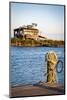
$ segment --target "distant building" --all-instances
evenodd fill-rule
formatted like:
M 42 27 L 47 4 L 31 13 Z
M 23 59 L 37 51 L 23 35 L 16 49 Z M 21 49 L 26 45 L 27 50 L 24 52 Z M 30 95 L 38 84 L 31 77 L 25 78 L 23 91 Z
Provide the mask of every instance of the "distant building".
M 31 24 L 33 25 L 29 25 L 25 26 L 25 25 L 21 27 L 14 29 L 14 37 L 21 38 L 31 38 L 37 40 L 38 39 L 38 35 L 39 31 L 36 27 L 38 25 L 34 23 Z

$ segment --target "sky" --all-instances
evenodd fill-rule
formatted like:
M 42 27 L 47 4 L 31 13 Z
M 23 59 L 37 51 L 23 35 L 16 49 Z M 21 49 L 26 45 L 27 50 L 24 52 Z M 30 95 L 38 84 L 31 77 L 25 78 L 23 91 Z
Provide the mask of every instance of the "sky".
M 11 3 L 11 36 L 12 38 L 14 33 L 13 32 L 14 29 L 19 27 L 23 25 L 28 25 L 33 23 L 37 23 L 37 27 L 39 30 L 39 34 L 40 34 L 48 38 L 49 39 L 60 40 L 64 40 L 64 6 L 62 5 L 63 6 L 57 5 L 58 6 L 54 5 L 48 5 L 34 4 L 18 3 Z

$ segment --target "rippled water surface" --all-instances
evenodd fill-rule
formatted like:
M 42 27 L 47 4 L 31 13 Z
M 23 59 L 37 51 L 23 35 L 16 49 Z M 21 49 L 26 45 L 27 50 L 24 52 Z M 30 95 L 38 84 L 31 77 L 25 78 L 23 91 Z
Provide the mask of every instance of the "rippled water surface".
M 33 84 L 39 82 L 39 81 L 46 82 L 47 78 L 48 77 L 43 75 L 47 72 L 47 62 L 45 60 L 45 55 L 48 51 L 52 51 L 51 50 L 56 52 L 58 56 L 58 60 L 59 58 L 62 62 L 63 60 L 63 66 L 64 64 L 64 48 L 60 48 L 48 47 L 11 47 L 10 56 L 10 84 L 14 86 L 14 85 L 18 85 Z M 61 73 L 56 73 L 57 82 L 60 83 L 62 83 L 63 85 L 64 81 L 64 67 L 63 70 Z

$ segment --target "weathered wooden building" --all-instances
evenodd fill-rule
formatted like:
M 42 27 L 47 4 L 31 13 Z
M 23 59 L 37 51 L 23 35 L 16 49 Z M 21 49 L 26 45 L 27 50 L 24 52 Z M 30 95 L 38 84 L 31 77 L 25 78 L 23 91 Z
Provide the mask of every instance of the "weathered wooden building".
M 30 38 L 38 40 L 36 39 L 38 39 L 38 35 L 39 31 L 36 27 L 35 28 L 33 24 L 31 25 L 24 26 L 14 29 L 14 37 L 21 38 Z

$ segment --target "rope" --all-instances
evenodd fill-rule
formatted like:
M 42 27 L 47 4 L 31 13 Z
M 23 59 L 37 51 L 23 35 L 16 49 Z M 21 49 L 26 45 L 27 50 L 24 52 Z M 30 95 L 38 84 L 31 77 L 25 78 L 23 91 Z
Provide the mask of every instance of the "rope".
M 56 69 L 57 74 L 58 73 L 61 73 L 63 70 L 63 62 L 60 60 L 58 60 L 58 61 L 55 68 L 54 67 L 54 71 Z M 60 72 L 58 69 L 58 64 L 61 63 L 62 64 Z M 46 76 L 47 74 L 47 77 L 50 72 L 49 73 L 45 73 L 44 76 Z

